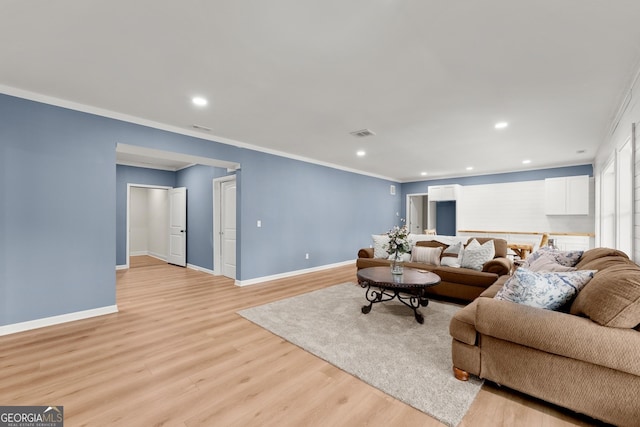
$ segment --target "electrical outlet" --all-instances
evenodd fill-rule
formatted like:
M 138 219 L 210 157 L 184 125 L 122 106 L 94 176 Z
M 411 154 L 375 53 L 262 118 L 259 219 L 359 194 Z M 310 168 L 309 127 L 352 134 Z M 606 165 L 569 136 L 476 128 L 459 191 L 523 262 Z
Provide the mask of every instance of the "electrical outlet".
M 257 220 L 257 227 L 260 228 L 261 226 L 261 220 Z
M 306 253 L 305 255 L 305 259 L 309 259 L 309 253 Z

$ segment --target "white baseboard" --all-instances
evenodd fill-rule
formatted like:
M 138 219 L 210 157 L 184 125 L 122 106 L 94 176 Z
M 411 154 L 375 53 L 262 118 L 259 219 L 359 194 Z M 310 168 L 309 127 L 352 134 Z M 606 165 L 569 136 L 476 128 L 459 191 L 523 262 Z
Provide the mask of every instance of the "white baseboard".
M 207 269 L 206 268 L 191 264 L 187 264 L 187 268 L 189 268 L 198 271 L 213 275 L 215 275 L 215 273 L 213 270 Z
M 0 326 L 0 336 L 7 335 L 39 328 L 75 321 L 119 312 L 116 304 L 99 308 L 81 311 L 29 321 L 2 326 Z
M 125 270 L 129 268 L 129 265 L 127 264 L 123 265 L 116 265 L 116 270 Z
M 247 286 L 262 283 L 268 281 L 280 279 L 299 275 L 308 273 L 321 271 L 334 268 L 353 264 L 356 261 L 354 260 L 347 261 L 331 264 L 299 270 L 268 276 L 245 280 L 236 280 L 235 283 L 236 286 Z
M 166 259 L 168 258 L 164 255 L 152 252 L 148 252 L 146 255 L 164 261 L 168 260 Z

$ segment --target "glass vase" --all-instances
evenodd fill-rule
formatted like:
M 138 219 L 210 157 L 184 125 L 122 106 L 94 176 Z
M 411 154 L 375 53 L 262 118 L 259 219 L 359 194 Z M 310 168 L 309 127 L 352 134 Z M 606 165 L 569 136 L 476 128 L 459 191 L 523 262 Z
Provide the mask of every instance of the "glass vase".
M 396 275 L 402 275 L 403 273 L 403 262 L 399 254 L 397 252 L 394 257 L 392 259 L 390 266 L 391 270 L 391 274 Z

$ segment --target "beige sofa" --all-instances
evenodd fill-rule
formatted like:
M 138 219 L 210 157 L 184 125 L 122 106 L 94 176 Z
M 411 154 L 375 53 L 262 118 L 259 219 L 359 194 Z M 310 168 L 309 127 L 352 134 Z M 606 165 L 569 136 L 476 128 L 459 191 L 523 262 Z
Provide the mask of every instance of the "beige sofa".
M 481 245 L 490 240 L 494 240 L 495 254 L 494 259 L 484 264 L 482 271 L 478 271 L 466 268 L 451 267 L 409 262 L 403 264 L 407 267 L 432 271 L 440 277 L 441 281 L 438 285 L 427 288 L 426 295 L 447 297 L 467 301 L 472 301 L 497 281 L 500 276 L 508 275 L 512 268 L 512 262 L 507 257 L 507 243 L 505 239 L 489 238 L 475 238 Z M 389 266 L 390 260 L 381 258 L 374 258 L 374 248 L 365 248 L 359 250 L 356 264 L 358 269 L 379 266 Z M 449 246 L 435 240 L 429 241 L 418 241 L 415 246 L 438 247 L 445 249 Z M 468 241 L 475 239 L 471 237 Z
M 640 426 L 640 268 L 623 253 L 612 249 L 598 248 L 584 252 L 576 267 L 583 270 L 599 270 L 564 311 L 554 311 L 531 307 L 493 298 L 508 277 L 502 277 L 470 304 L 456 313 L 450 324 L 454 372 L 459 380 L 472 374 L 606 422 L 622 426 Z

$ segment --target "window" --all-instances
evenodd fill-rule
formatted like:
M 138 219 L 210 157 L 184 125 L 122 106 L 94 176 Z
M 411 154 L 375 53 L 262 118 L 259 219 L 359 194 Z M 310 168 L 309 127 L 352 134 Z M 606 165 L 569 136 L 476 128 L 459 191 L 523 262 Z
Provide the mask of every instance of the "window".
M 611 160 L 602 173 L 601 186 L 601 196 L 600 239 L 600 246 L 604 247 L 615 248 L 616 232 L 615 220 L 616 200 L 615 194 L 616 190 L 615 185 L 615 158 Z
M 617 241 L 616 248 L 623 251 L 631 257 L 633 246 L 633 164 L 632 142 L 629 138 L 622 147 L 618 150 L 616 158 L 617 192 L 616 224 L 617 232 Z

